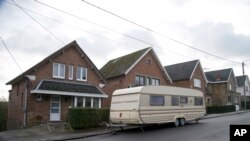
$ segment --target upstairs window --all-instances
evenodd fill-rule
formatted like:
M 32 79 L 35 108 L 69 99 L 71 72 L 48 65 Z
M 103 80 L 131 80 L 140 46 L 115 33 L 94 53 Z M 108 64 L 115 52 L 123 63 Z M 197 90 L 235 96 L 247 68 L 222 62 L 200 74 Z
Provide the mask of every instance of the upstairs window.
M 229 84 L 229 90 L 232 90 L 232 84 Z
M 149 59 L 147 59 L 146 62 L 147 64 L 151 64 L 151 60 Z
M 138 76 L 137 74 L 136 79 L 136 83 L 135 81 L 136 85 L 142 86 L 145 85 L 145 77 L 141 76 Z
M 248 89 L 248 86 L 245 86 L 245 90 L 247 93 Z
M 146 77 L 145 85 L 150 85 L 151 81 L 150 80 L 151 78 L 150 77 Z
M 150 96 L 150 105 L 153 106 L 163 106 L 164 104 L 164 96 Z
M 155 78 L 152 78 L 151 83 L 152 81 L 151 85 L 156 85 L 156 86 L 160 85 L 160 80 Z
M 77 67 L 77 80 L 80 81 L 87 81 L 87 68 L 83 67 Z
M 73 76 L 74 68 L 72 65 L 69 65 L 68 78 L 69 80 L 73 80 Z
M 64 79 L 65 77 L 65 64 L 53 63 L 53 78 L 57 78 Z
M 194 79 L 194 87 L 201 88 L 201 80 L 199 79 Z

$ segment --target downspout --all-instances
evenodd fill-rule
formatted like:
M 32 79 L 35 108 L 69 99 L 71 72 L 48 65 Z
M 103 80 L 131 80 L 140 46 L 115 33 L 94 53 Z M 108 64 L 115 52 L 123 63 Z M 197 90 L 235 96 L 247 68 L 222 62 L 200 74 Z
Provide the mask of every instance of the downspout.
M 24 127 L 27 128 L 27 124 L 28 110 L 28 96 L 29 82 L 31 81 L 27 78 L 25 82 L 25 99 L 24 114 Z
M 24 115 L 24 127 L 27 128 L 28 126 L 27 122 L 28 116 L 28 95 L 29 85 L 31 80 L 36 80 L 36 79 L 35 75 L 26 75 L 25 78 L 26 78 L 25 85 L 25 100 Z

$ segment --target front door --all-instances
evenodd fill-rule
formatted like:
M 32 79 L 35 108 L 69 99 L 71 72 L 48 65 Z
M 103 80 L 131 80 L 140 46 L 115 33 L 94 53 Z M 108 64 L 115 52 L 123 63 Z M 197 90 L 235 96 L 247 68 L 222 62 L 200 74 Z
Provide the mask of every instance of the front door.
M 60 114 L 61 112 L 60 113 L 61 108 L 60 110 L 61 104 L 61 100 L 60 96 L 53 96 L 52 94 L 51 98 L 50 107 L 50 121 L 60 121 Z

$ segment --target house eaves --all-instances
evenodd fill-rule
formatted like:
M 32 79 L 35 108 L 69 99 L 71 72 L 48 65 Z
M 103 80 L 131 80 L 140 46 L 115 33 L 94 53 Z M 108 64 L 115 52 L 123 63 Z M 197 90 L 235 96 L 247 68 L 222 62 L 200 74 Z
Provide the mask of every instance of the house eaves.
M 102 80 L 106 85 L 107 83 L 106 79 L 102 76 L 102 75 L 94 64 L 90 59 L 84 52 L 81 48 L 77 43 L 75 40 L 71 42 L 66 45 L 60 49 L 56 51 L 32 67 L 19 75 L 13 79 L 6 83 L 6 85 L 11 85 L 20 81 L 24 79 L 25 79 L 26 75 L 30 74 L 31 73 L 36 71 L 39 67 L 43 65 L 49 61 L 50 62 L 52 58 L 56 57 L 58 54 L 63 53 L 66 49 L 71 47 L 74 46 L 78 51 L 81 55 L 81 57 L 85 58 L 88 63 L 90 63 L 90 64 L 101 79 L 99 80 Z

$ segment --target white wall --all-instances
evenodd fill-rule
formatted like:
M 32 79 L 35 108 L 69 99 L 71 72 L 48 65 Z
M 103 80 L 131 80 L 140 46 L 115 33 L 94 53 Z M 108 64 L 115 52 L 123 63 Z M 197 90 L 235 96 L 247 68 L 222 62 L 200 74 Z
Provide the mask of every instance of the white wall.
M 250 85 L 247 79 L 245 82 L 245 86 L 249 87 L 248 88 L 248 92 L 246 89 L 246 93 L 245 91 L 246 95 L 246 96 L 250 96 Z M 243 88 L 245 87 L 241 86 L 243 87 L 237 87 L 236 90 L 237 92 L 241 93 L 241 96 L 244 96 L 244 89 Z

